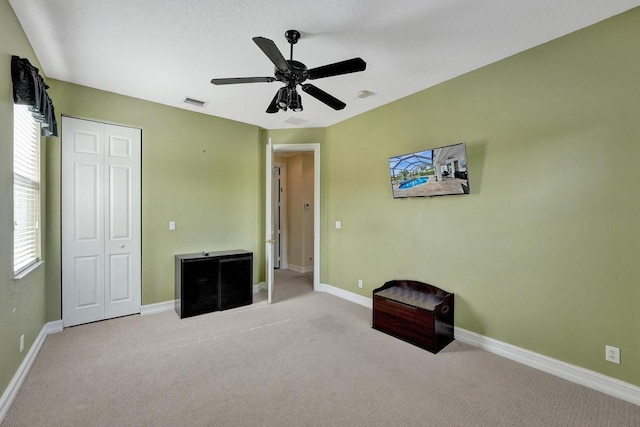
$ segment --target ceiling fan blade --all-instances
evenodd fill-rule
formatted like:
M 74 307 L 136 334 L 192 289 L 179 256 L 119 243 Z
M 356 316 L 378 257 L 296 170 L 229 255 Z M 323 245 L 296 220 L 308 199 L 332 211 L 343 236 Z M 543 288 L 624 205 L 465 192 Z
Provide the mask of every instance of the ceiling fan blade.
M 355 58 L 347 60 L 315 68 L 308 70 L 309 79 L 315 79 L 339 75 L 362 71 L 366 70 L 366 62 L 360 58 Z
M 255 37 L 252 39 L 278 69 L 283 70 L 290 70 L 291 68 L 289 64 L 275 44 L 272 40 L 262 37 Z
M 270 82 L 277 80 L 273 77 L 243 77 L 241 78 L 215 78 L 211 80 L 211 83 L 215 85 L 221 85 L 234 84 L 247 83 Z
M 346 105 L 345 103 L 334 97 L 326 92 L 311 84 L 302 84 L 301 86 L 302 90 L 332 108 L 336 110 L 342 110 Z
M 277 105 L 278 92 L 277 91 L 273 99 L 265 112 L 271 114 L 276 113 L 280 110 L 279 109 Z

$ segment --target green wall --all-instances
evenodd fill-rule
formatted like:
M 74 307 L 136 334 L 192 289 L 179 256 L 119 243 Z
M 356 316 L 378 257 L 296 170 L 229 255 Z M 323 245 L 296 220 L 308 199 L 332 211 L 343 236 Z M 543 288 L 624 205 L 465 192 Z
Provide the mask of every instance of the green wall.
M 168 301 L 174 299 L 174 269 L 173 258 L 175 254 L 232 249 L 244 249 L 252 251 L 257 255 L 254 261 L 254 283 L 258 282 L 261 273 L 260 252 L 262 248 L 260 236 L 263 194 L 260 132 L 258 127 L 127 97 L 50 79 L 50 94 L 55 101 L 56 113 L 142 128 L 142 305 Z M 48 249 L 52 262 L 46 272 L 49 290 L 47 312 L 50 319 L 60 319 L 60 219 L 52 215 L 48 238 Z M 60 138 L 50 143 L 48 160 L 49 210 L 60 213 Z M 176 231 L 168 231 L 169 220 L 176 220 Z
M 12 9 L 6 0 L 0 0 L 0 78 L 2 82 L 0 86 L 0 201 L 0 278 L 0 395 L 9 383 L 45 323 L 45 267 L 41 266 L 19 281 L 14 281 L 13 274 L 13 112 L 13 104 L 11 80 L 11 55 L 27 58 L 34 66 L 39 67 L 39 63 Z M 25 339 L 25 350 L 19 353 L 19 339 L 24 333 Z M 41 144 L 43 160 L 47 155 L 46 144 Z M 46 183 L 43 179 L 42 186 L 43 199 L 46 192 Z M 43 203 L 42 222 L 46 219 L 46 211 Z M 48 260 L 47 255 L 43 250 L 43 258 Z
M 635 384 L 640 386 L 640 309 L 640 271 L 635 264 L 640 258 L 640 200 L 636 186 L 640 179 L 640 59 L 636 42 L 640 39 L 640 8 L 584 30 L 520 54 L 328 128 L 323 149 L 322 201 L 325 211 L 322 221 L 322 281 L 369 297 L 372 289 L 391 279 L 410 278 L 431 283 L 456 294 L 456 326 Z M 471 195 L 394 201 L 391 193 L 387 160 L 390 156 L 466 141 Z M 604 361 L 605 344 L 621 347 L 622 365 L 616 365 Z M 365 289 L 357 289 L 358 278 L 364 279 Z M 342 229 L 335 230 L 334 221 L 342 220 Z

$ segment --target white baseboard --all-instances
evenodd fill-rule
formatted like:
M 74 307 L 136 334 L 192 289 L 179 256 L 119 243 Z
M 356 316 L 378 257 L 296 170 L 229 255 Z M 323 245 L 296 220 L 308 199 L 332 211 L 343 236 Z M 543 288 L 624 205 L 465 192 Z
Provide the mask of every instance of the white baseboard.
M 457 327 L 454 328 L 455 338 L 461 342 L 484 350 L 567 380 L 640 406 L 640 387 L 612 378 L 590 370 L 573 365 L 506 343 Z M 372 309 L 372 299 L 326 284 L 321 284 L 318 291 L 325 292 Z
M 143 305 L 142 304 L 140 314 L 142 316 L 161 313 L 162 312 L 171 311 L 175 309 L 175 300 L 170 300 L 165 302 Z
M 46 331 L 46 335 L 50 335 L 56 333 L 62 332 L 63 330 L 63 320 L 59 320 L 55 321 L 49 322 L 45 325 Z
M 292 271 L 297 273 L 302 274 L 308 273 L 313 271 L 313 266 L 309 266 L 305 267 L 299 266 L 292 264 L 288 264 L 288 269 Z
M 332 286 L 327 284 L 321 283 L 315 291 L 321 292 L 325 292 L 336 296 L 355 303 L 366 307 L 372 309 L 372 302 L 371 298 L 367 297 L 339 288 Z
M 254 294 L 259 292 L 262 290 L 266 290 L 267 287 L 266 282 L 261 282 L 253 286 L 253 292 Z
M 505 343 L 461 328 L 455 327 L 454 331 L 456 339 L 464 343 L 474 346 L 559 377 L 629 402 L 640 406 L 640 387 L 600 374 L 596 372 L 560 361 L 547 356 Z
M 63 327 L 62 319 L 54 322 L 50 322 L 44 325 L 34 341 L 15 374 L 0 398 L 0 423 L 2 422 L 19 391 L 41 348 L 47 336 L 54 333 L 61 332 Z

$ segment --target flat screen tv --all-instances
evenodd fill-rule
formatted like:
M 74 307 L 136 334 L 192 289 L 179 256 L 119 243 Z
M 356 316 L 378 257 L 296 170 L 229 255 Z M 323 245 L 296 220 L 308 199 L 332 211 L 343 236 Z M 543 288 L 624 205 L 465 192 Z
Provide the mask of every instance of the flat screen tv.
M 469 194 L 469 184 L 467 170 L 466 148 L 464 142 L 452 145 L 401 155 L 389 158 L 390 178 L 394 198 L 426 197 L 461 194 Z

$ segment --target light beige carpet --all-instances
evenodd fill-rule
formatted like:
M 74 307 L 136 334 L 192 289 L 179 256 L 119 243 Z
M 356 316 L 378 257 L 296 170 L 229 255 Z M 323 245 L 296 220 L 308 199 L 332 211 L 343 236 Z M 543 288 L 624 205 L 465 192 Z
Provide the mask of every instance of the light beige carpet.
M 428 426 L 640 426 L 639 407 L 455 341 L 436 356 L 371 328 L 371 310 L 327 294 L 313 293 L 310 276 L 283 271 L 277 273 L 275 302 L 268 306 L 263 295 L 256 295 L 254 305 L 180 320 L 173 311 L 149 316 L 132 316 L 70 328 L 48 337 L 2 426 Z

